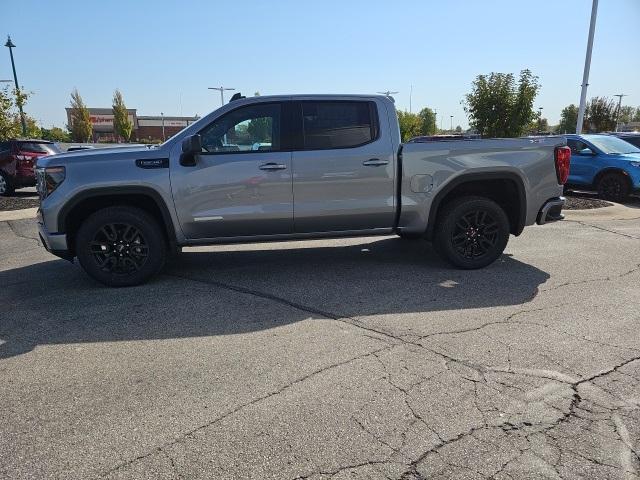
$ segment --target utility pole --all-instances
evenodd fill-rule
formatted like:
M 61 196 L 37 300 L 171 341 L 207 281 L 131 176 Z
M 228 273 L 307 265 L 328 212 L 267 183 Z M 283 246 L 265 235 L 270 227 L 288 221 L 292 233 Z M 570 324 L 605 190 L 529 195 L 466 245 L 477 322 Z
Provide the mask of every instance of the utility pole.
M 412 91 L 413 87 L 411 84 L 410 89 L 409 106 L 409 112 L 412 113 Z
M 434 124 L 436 131 L 435 133 L 438 134 L 437 118 L 437 112 L 438 111 L 434 110 Z
M 618 132 L 619 124 L 619 119 L 621 110 L 621 106 L 622 98 L 625 96 L 629 96 L 626 94 L 618 94 L 613 96 L 618 97 L 619 97 L 619 101 L 617 109 L 616 119 L 616 123 L 615 132 Z
M 25 138 L 27 136 L 27 132 L 25 116 L 23 111 L 22 102 L 19 85 L 18 83 L 15 65 L 12 49 L 16 47 L 11 40 L 9 34 L 5 46 L 9 48 L 12 67 L 14 79 L 14 83 L 17 103 L 19 110 L 21 121 L 22 133 Z
M 451 124 L 450 127 L 451 127 L 450 129 L 453 134 L 453 115 L 450 115 Z
M 225 105 L 224 104 L 224 92 L 225 90 L 232 91 L 236 89 L 234 88 L 229 88 L 221 86 L 219 87 L 208 87 L 208 89 L 221 91 L 220 92 L 221 98 L 221 106 Z
M 593 0 L 588 39 L 582 85 L 579 110 L 578 115 L 576 129 L 576 134 L 581 134 L 585 110 L 586 104 L 586 97 L 588 84 L 594 36 L 597 14 L 598 0 Z
M 541 133 L 542 125 L 542 113 L 543 107 L 538 107 L 538 133 Z
M 166 141 L 165 133 L 165 129 L 164 114 L 165 113 L 161 112 L 162 131 L 163 142 Z

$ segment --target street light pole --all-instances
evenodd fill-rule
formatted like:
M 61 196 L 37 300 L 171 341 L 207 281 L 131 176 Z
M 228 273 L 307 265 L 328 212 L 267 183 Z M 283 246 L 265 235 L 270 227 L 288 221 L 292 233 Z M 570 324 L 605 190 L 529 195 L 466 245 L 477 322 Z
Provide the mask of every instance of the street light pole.
M 221 86 L 219 87 L 208 87 L 208 89 L 221 91 L 220 92 L 221 98 L 221 106 L 225 105 L 224 104 L 224 91 L 227 90 L 232 91 L 236 89 L 234 88 L 229 88 Z
M 453 134 L 453 115 L 450 115 L 451 124 L 450 125 L 450 129 Z
M 21 121 L 22 131 L 23 136 L 26 137 L 27 135 L 27 131 L 26 122 L 23 110 L 22 104 L 22 100 L 20 94 L 20 90 L 18 82 L 17 77 L 14 59 L 12 51 L 13 48 L 16 47 L 11 40 L 9 34 L 5 46 L 9 48 L 12 67 L 13 72 L 17 103 L 19 109 Z
M 542 121 L 542 113 L 543 107 L 538 107 L 538 133 L 541 133 Z
M 581 135 L 586 103 L 586 98 L 589 76 L 592 52 L 598 5 L 598 0 L 593 0 L 590 24 L 585 62 L 582 85 L 579 110 L 576 127 L 576 133 Z
M 619 119 L 620 115 L 622 98 L 625 96 L 629 96 L 625 94 L 618 94 L 613 96 L 618 97 L 619 97 L 619 101 L 617 109 L 616 120 L 615 132 L 618 132 L 619 124 Z
M 161 112 L 162 131 L 163 142 L 166 141 L 165 132 L 164 114 L 165 113 Z
M 411 84 L 410 88 L 409 105 L 409 112 L 412 113 L 412 93 L 413 87 Z

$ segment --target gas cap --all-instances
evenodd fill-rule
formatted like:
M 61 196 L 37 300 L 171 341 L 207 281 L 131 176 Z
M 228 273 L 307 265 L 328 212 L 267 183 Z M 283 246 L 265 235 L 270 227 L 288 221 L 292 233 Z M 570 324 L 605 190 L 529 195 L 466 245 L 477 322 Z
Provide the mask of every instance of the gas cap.
M 427 193 L 431 191 L 433 187 L 433 179 L 431 175 L 425 174 L 414 175 L 411 179 L 410 186 L 412 192 L 417 193 Z

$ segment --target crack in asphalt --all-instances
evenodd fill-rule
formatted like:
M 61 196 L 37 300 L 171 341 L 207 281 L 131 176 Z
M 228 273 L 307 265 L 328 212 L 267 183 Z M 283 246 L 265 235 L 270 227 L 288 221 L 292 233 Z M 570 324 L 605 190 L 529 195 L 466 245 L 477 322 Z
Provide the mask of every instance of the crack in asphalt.
M 255 398 L 248 402 L 244 403 L 217 417 L 191 430 L 168 442 L 134 458 L 119 464 L 101 474 L 100 477 L 105 477 L 119 470 L 156 453 L 164 451 L 166 448 L 181 442 L 187 438 L 191 438 L 194 434 L 215 424 L 237 413 L 242 410 L 286 391 L 297 385 L 325 372 L 367 357 L 388 349 L 393 346 L 387 344 L 385 347 L 377 349 L 319 369 L 309 373 L 290 382 L 279 388 L 259 397 Z
M 513 424 L 506 422 L 498 426 L 490 426 L 486 424 L 472 428 L 448 439 L 444 439 L 436 432 L 420 417 L 416 413 L 408 401 L 405 401 L 414 418 L 418 419 L 441 439 L 440 443 L 423 453 L 410 463 L 402 478 L 422 478 L 417 470 L 418 466 L 428 455 L 477 432 L 489 428 L 499 428 L 505 431 L 516 430 L 531 427 L 544 427 L 543 433 L 552 429 L 573 418 L 582 398 L 578 391 L 579 386 L 607 375 L 635 361 L 640 360 L 639 356 L 627 360 L 611 368 L 582 379 L 568 381 L 568 376 L 557 372 L 530 370 L 526 371 L 509 369 L 507 373 L 521 373 L 540 378 L 547 378 L 560 381 L 570 386 L 573 391 L 568 411 L 563 413 L 555 422 L 549 423 L 542 422 L 535 424 L 531 422 L 522 422 L 518 424 Z M 353 317 L 339 315 L 295 302 L 282 297 L 265 292 L 213 280 L 202 280 L 174 274 L 168 275 L 196 282 L 208 284 L 222 288 L 271 300 L 305 312 L 342 322 L 387 338 L 395 342 L 378 351 L 386 350 L 394 347 L 398 342 L 421 348 L 443 359 L 446 367 L 448 362 L 458 364 L 474 370 L 479 373 L 486 383 L 485 374 L 489 372 L 504 372 L 504 369 L 497 369 L 480 365 L 464 360 L 456 358 L 442 352 L 428 348 L 418 341 L 412 341 L 402 336 L 394 334 L 383 329 L 375 328 L 365 325 Z M 539 311 L 564 306 L 563 304 L 515 312 L 509 315 L 505 320 L 490 322 L 482 326 L 465 329 L 469 331 L 478 330 L 490 324 L 503 324 L 515 316 L 533 311 Z M 624 276 L 638 270 L 639 266 L 618 276 Z M 455 331 L 453 332 L 439 332 L 431 335 L 463 333 Z M 387 379 L 390 384 L 407 395 L 407 393 Z M 334 475 L 335 473 L 319 473 L 325 475 Z M 370 461 L 356 466 L 368 465 Z M 255 403 L 265 398 L 260 398 L 251 403 Z M 373 352 L 373 356 L 377 358 L 377 352 Z M 378 463 L 388 463 L 387 459 Z M 343 469 L 355 468 L 351 466 Z
M 640 271 L 640 264 L 637 264 L 636 266 L 622 273 L 615 275 L 611 275 L 606 277 L 602 277 L 577 281 L 570 281 L 560 284 L 540 289 L 540 293 L 552 291 L 568 286 L 575 285 L 580 285 L 590 283 L 594 283 L 611 281 L 616 280 L 634 273 Z
M 588 223 L 584 221 L 572 220 L 564 220 L 566 221 L 579 224 L 584 226 L 589 227 L 610 233 L 621 236 L 626 237 L 631 239 L 640 240 L 640 238 L 633 235 L 627 234 L 606 228 L 601 226 Z
M 25 235 L 18 232 L 13 224 L 13 221 L 7 221 L 3 223 L 6 223 L 13 234 L 17 237 L 33 241 L 39 246 L 40 244 L 39 240 L 37 238 Z

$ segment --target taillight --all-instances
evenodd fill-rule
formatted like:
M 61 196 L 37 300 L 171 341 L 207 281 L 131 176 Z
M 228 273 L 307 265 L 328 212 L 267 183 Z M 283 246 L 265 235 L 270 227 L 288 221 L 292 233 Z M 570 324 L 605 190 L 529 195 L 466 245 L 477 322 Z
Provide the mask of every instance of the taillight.
M 554 156 L 555 160 L 555 166 L 556 170 L 557 180 L 560 185 L 564 185 L 568 179 L 570 169 L 571 149 L 567 146 L 560 146 L 555 148 Z

